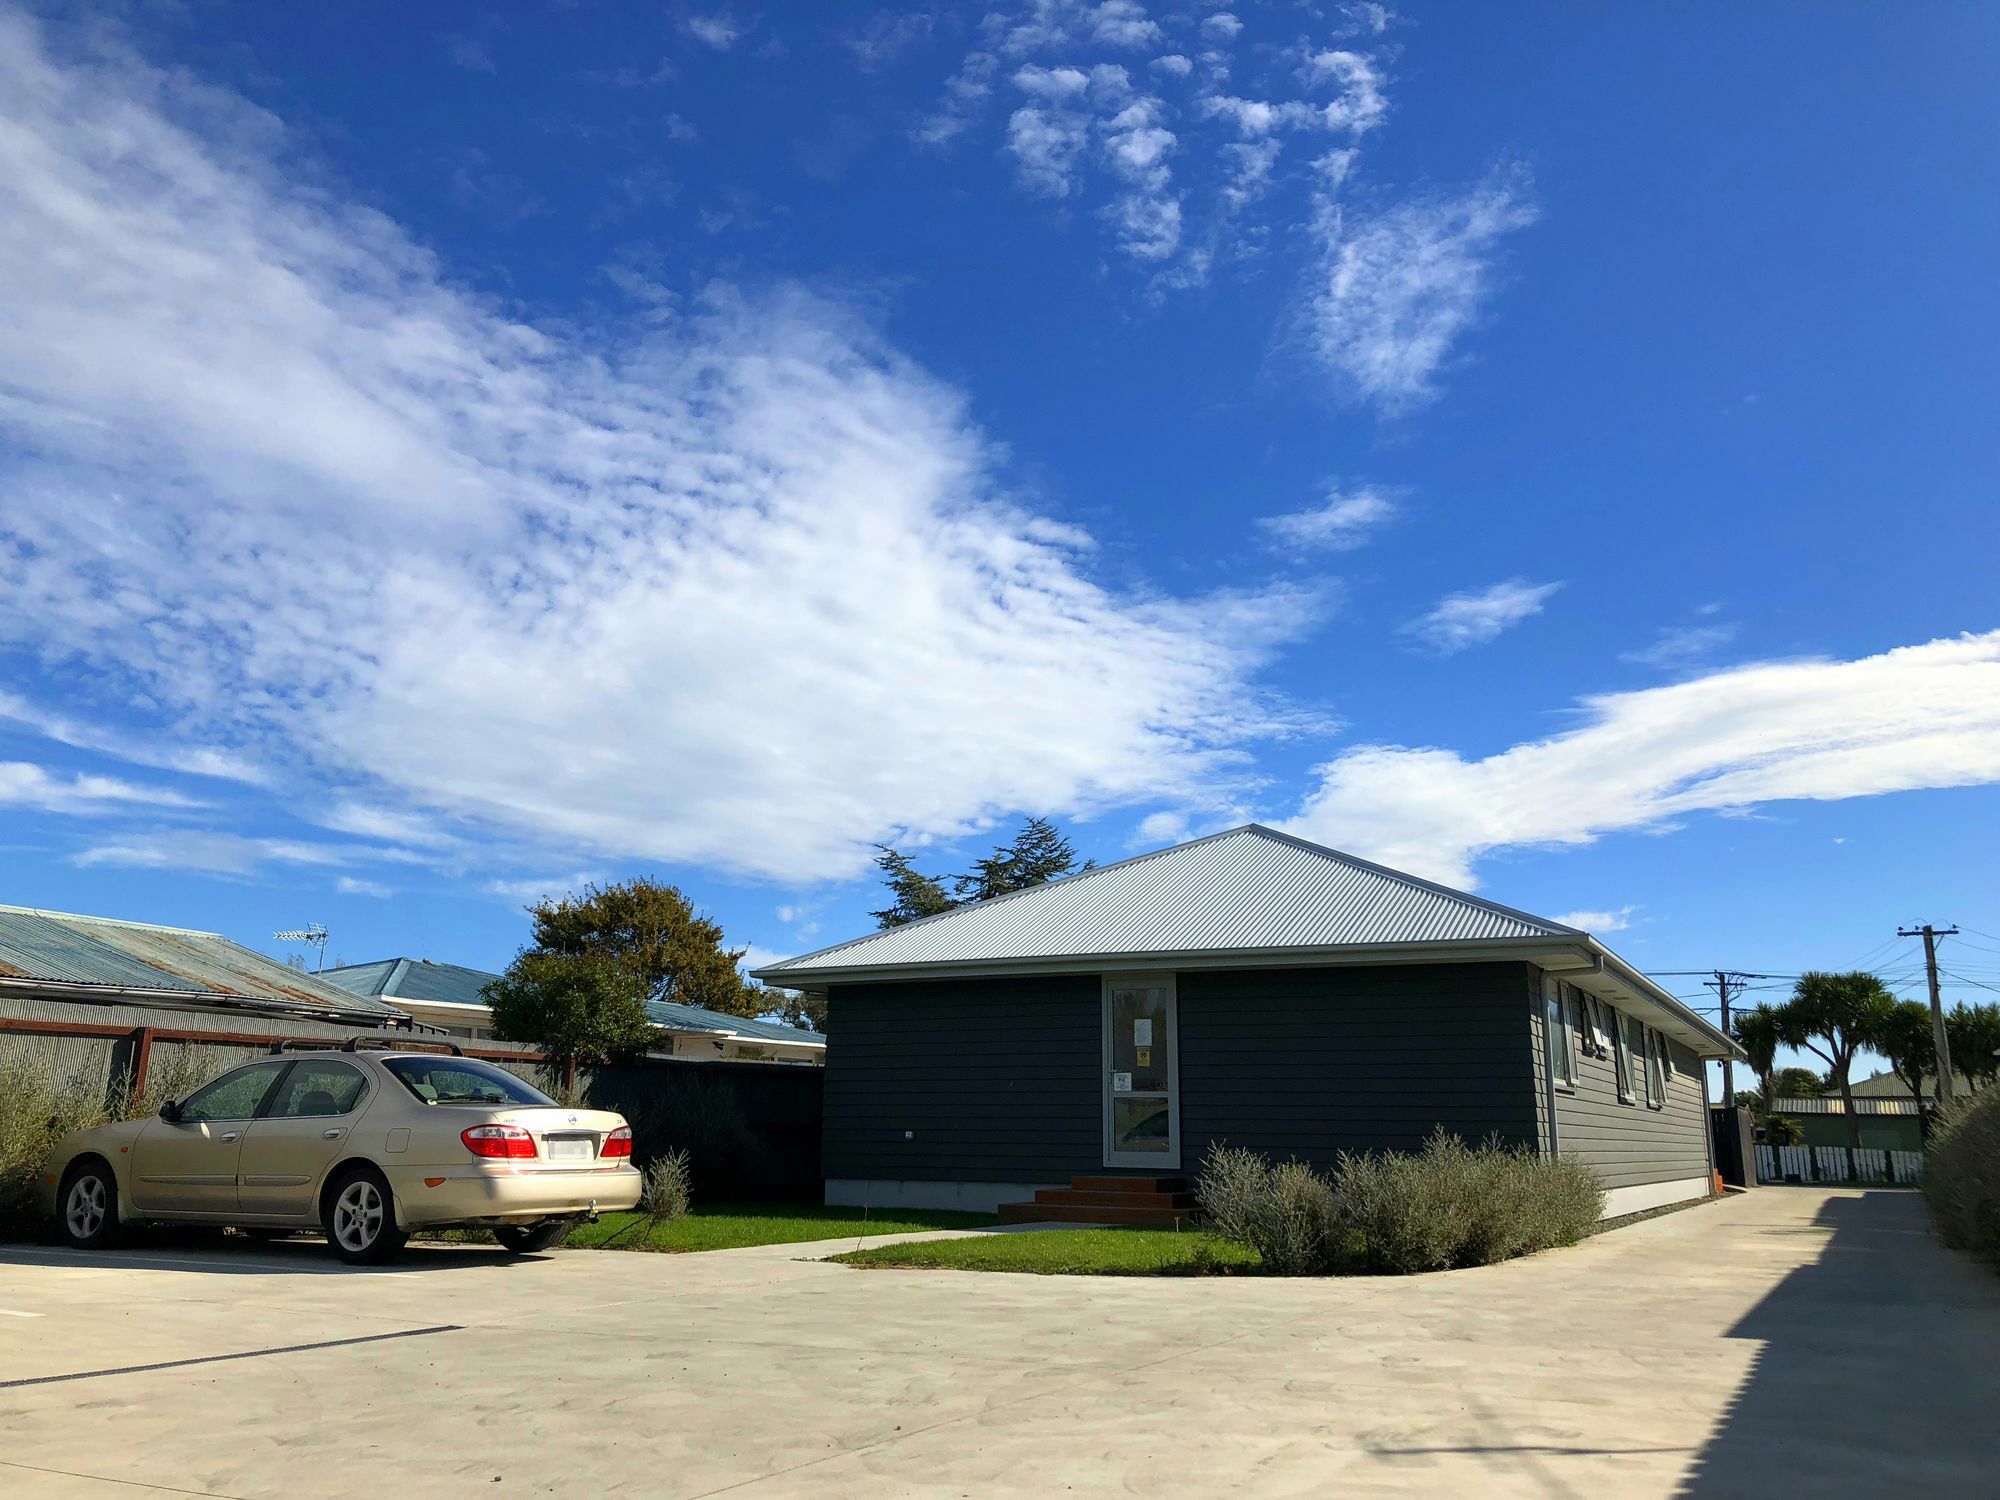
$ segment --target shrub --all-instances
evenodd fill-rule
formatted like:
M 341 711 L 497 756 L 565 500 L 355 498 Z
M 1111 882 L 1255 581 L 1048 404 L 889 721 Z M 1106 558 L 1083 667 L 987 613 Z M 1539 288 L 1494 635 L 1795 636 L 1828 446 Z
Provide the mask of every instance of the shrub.
M 1942 1113 L 1926 1147 L 1926 1160 L 1921 1185 L 1940 1236 L 1950 1245 L 2000 1265 L 2000 1090 L 1986 1089 L 1969 1101 L 1958 1100 Z
M 1293 1160 L 1276 1166 L 1254 1152 L 1217 1144 L 1209 1149 L 1198 1181 L 1197 1196 L 1202 1214 L 1219 1237 L 1256 1249 L 1266 1270 L 1283 1275 L 1321 1274 L 1331 1268 L 1342 1245 L 1333 1192 L 1328 1183 L 1305 1164 Z
M 1400 1274 L 1490 1263 L 1577 1241 L 1597 1223 L 1602 1211 L 1602 1191 L 1592 1170 L 1579 1162 L 1547 1158 L 1490 1140 L 1475 1148 L 1439 1129 L 1417 1153 L 1342 1154 L 1333 1185 L 1342 1223 L 1355 1233 L 1370 1269 Z
M 690 1208 L 692 1179 L 690 1155 L 686 1150 L 676 1149 L 662 1153 L 649 1162 L 643 1172 L 641 1211 L 654 1221 L 667 1221 L 684 1217 Z

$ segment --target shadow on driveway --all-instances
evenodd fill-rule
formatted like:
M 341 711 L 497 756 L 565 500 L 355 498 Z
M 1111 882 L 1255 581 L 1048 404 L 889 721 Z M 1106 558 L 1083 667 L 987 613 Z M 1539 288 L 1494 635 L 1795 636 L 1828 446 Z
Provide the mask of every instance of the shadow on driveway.
M 540 1255 L 516 1256 L 493 1245 L 412 1242 L 393 1260 L 378 1266 L 352 1266 L 338 1259 L 320 1237 L 262 1241 L 236 1236 L 177 1231 L 133 1234 L 118 1248 L 85 1252 L 58 1245 L 0 1245 L 0 1265 L 58 1265 L 76 1268 L 126 1268 L 214 1275 L 404 1275 L 431 1271 L 500 1268 L 548 1258 Z
M 1804 1500 L 1876 1500 L 1900 1494 L 1943 1500 L 2000 1495 L 2000 1277 L 1932 1240 L 1923 1198 L 1914 1192 L 1885 1190 L 1830 1198 L 1809 1230 L 1772 1226 L 1771 1234 L 1833 1231 L 1819 1258 L 1790 1274 L 1727 1333 L 1763 1344 L 1714 1437 L 1705 1445 L 1679 1494 L 1689 1500 L 1797 1496 Z

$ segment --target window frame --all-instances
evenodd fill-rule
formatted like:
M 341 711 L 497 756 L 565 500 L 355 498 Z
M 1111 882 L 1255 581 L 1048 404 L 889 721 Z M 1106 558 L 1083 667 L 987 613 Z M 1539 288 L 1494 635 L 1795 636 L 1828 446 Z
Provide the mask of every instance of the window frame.
M 1571 986 L 1546 974 L 1543 978 L 1543 1027 L 1545 1038 L 1545 1061 L 1553 1088 L 1563 1092 L 1575 1093 L 1578 1082 L 1578 1065 L 1573 1014 L 1571 1010 Z
M 1636 1106 L 1636 1089 L 1626 1016 L 1614 1007 L 1607 1006 L 1610 1022 L 1614 1077 L 1618 1103 Z
M 1647 1081 L 1648 1103 L 1651 1108 L 1662 1111 L 1666 1106 L 1669 1081 L 1672 1069 L 1665 1036 L 1656 1028 L 1648 1028 L 1648 1064 Z

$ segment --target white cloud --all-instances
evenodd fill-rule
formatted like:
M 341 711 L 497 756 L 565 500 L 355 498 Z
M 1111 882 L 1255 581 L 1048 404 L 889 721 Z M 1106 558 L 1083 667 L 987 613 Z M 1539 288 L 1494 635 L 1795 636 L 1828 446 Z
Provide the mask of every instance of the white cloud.
M 1732 622 L 1714 625 L 1672 628 L 1661 631 L 1654 641 L 1645 648 L 1620 653 L 1620 660 L 1635 664 L 1670 670 L 1688 667 L 1734 640 L 1738 629 Z
M 341 801 L 314 816 L 312 821 L 325 828 L 392 843 L 437 847 L 455 843 L 453 836 L 439 829 L 431 818 L 411 813 L 352 801 Z
M 347 876 L 340 876 L 336 882 L 336 892 L 345 895 L 355 895 L 378 899 L 389 899 L 395 895 L 393 889 L 379 882 Z
M 1008 122 L 1008 148 L 1016 159 L 1018 176 L 1024 186 L 1049 197 L 1065 197 L 1077 189 L 1077 165 L 1088 141 L 1088 117 L 1081 112 L 1030 105 L 1016 110 Z
M 587 887 L 602 882 L 603 876 L 597 872 L 579 871 L 566 876 L 549 876 L 520 879 L 496 879 L 487 882 L 483 888 L 488 893 L 527 906 L 537 904 L 546 899 L 558 899 L 570 895 L 580 895 Z
M 1171 194 L 1170 157 L 1177 145 L 1175 133 L 1160 126 L 1161 106 L 1158 99 L 1146 96 L 1133 99 L 1103 126 L 1103 147 L 1112 172 L 1129 187 L 1112 206 L 1121 248 L 1140 259 L 1157 260 L 1171 255 L 1179 243 L 1182 207 Z
M 990 53 L 976 52 L 966 58 L 958 73 L 945 83 L 943 100 L 938 109 L 920 123 L 912 133 L 913 139 L 923 146 L 942 149 L 968 130 L 992 93 L 992 79 L 999 66 L 998 59 Z
M 1181 54 L 1168 54 L 1153 59 L 1149 65 L 1153 70 L 1174 78 L 1186 78 L 1192 71 L 1193 65 L 1190 59 Z
M 195 775 L 261 785 L 269 781 L 263 770 L 213 746 L 176 744 L 168 736 L 154 735 L 136 738 L 115 733 L 99 722 L 86 722 L 40 708 L 17 695 L 0 688 L 0 720 L 17 723 L 43 738 L 74 747 L 94 751 L 126 762 Z
M 1092 37 L 1099 44 L 1121 48 L 1141 48 L 1156 44 L 1162 35 L 1159 25 L 1148 17 L 1144 7 L 1133 0 L 1104 0 L 1092 12 Z
M 286 839 L 257 837 L 193 830 L 132 833 L 84 849 L 71 857 L 71 862 L 82 867 L 112 866 L 243 875 L 267 864 L 306 866 L 341 866 L 359 858 L 380 857 L 380 851 Z
M 1631 904 L 1612 910 L 1581 910 L 1568 913 L 1549 919 L 1556 924 L 1574 928 L 1599 936 L 1627 929 L 1631 926 L 1631 915 L 1637 908 Z
M 1277 641 L 1310 624 L 1310 596 L 1279 591 L 1186 601 L 1112 593 L 1090 577 L 1079 535 L 1009 504 L 963 401 L 837 309 L 793 293 L 749 301 L 719 291 L 668 334 L 640 327 L 618 344 L 530 325 L 453 286 L 431 254 L 289 154 L 276 121 L 231 97 L 116 58 L 54 64 L 29 22 L 0 21 L 0 334 L 8 445 L 0 470 L 0 642 L 101 672 L 182 732 L 367 804 L 494 826 L 571 859 L 637 856 L 791 880 L 858 873 L 874 839 L 965 832 L 1021 807 L 1073 813 L 1145 797 L 1181 796 L 1230 776 L 1243 739 L 1286 721 L 1245 684 Z
M 726 51 L 733 48 L 748 29 L 726 10 L 705 15 L 699 14 L 688 16 L 683 23 L 683 29 L 697 40 L 718 51 Z
M 1237 16 L 1227 11 L 1214 14 L 1204 19 L 1200 28 L 1204 36 L 1219 42 L 1233 41 L 1243 28 L 1243 24 Z
M 1851 661 L 1811 660 L 1752 664 L 1673 684 L 1583 700 L 1583 726 L 1470 762 L 1447 748 L 1373 745 L 1350 750 L 1320 769 L 1321 783 L 1287 827 L 1304 836 L 1455 885 L 1471 886 L 1475 861 L 1492 851 L 1515 847 L 1587 844 L 1607 833 L 1657 829 L 1693 812 L 1742 810 L 1784 799 L 1830 800 L 2000 781 L 2000 631 L 1940 640 Z
M 1483 589 L 1449 595 L 1430 611 L 1402 627 L 1436 651 L 1445 655 L 1489 642 L 1509 628 L 1541 612 L 1548 598 L 1562 586 L 1561 582 L 1535 585 L 1516 577 Z
M 1309 303 L 1306 334 L 1318 358 L 1349 394 L 1393 413 L 1435 395 L 1435 378 L 1460 336 L 1474 323 L 1489 287 L 1493 257 L 1501 237 L 1534 221 L 1523 173 L 1498 170 L 1465 194 L 1416 200 L 1366 218 L 1331 209 L 1318 220 L 1326 254 Z
M 89 774 L 60 775 L 28 762 L 0 761 L 0 806 L 63 814 L 84 815 L 123 810 L 135 806 L 181 809 L 193 809 L 203 805 L 168 789 L 133 784 L 116 778 Z
M 1364 486 L 1345 493 L 1337 488 L 1330 489 L 1325 504 L 1301 511 L 1260 518 L 1258 524 L 1276 544 L 1294 550 L 1316 549 L 1336 551 L 1351 550 L 1365 544 L 1375 530 L 1393 520 L 1399 508 L 1393 497 L 1381 489 Z

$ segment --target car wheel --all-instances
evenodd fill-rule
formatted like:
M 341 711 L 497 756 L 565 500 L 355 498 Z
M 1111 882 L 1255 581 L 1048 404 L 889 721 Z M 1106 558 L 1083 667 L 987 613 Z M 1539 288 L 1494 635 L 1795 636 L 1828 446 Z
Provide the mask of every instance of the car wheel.
M 395 1225 L 392 1194 L 385 1179 L 372 1166 L 349 1167 L 330 1187 L 324 1200 L 322 1222 L 331 1249 L 342 1259 L 353 1264 L 378 1264 L 396 1255 L 409 1237 Z
M 534 1253 L 551 1248 L 566 1238 L 572 1226 L 568 1220 L 547 1220 L 536 1224 L 521 1226 L 509 1225 L 496 1227 L 493 1232 L 498 1243 L 511 1253 L 521 1255 Z
M 116 1183 L 111 1169 L 100 1160 L 92 1158 L 73 1164 L 65 1174 L 59 1189 L 57 1207 L 63 1239 L 70 1247 L 82 1249 L 103 1249 L 115 1238 L 119 1226 Z

